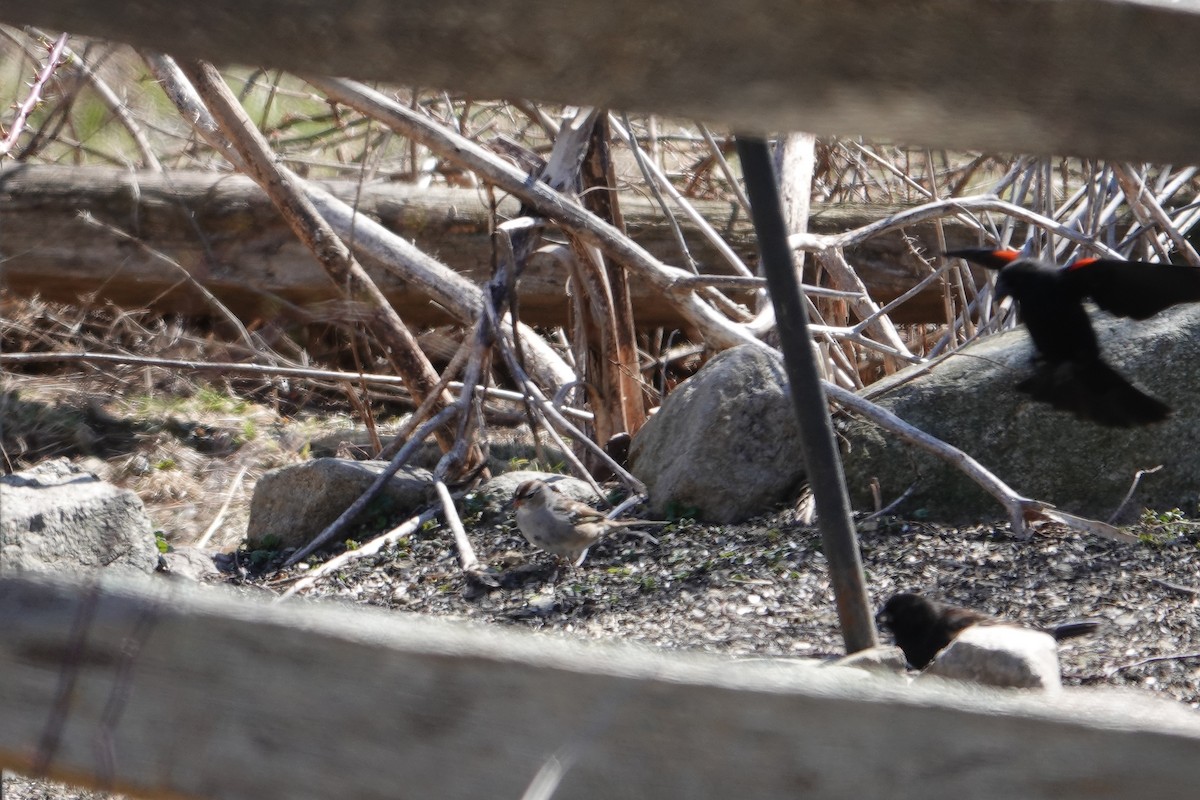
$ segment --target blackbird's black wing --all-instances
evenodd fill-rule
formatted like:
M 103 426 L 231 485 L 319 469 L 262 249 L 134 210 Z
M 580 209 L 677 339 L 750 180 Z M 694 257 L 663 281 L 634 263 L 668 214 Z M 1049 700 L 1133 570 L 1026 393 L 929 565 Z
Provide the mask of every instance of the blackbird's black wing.
M 1109 259 L 1082 259 L 1065 268 L 1062 273 L 1064 283 L 1081 297 L 1090 297 L 1101 308 L 1117 316 L 1143 320 L 1174 305 L 1200 301 L 1200 268 L 1188 266 Z
M 1038 367 L 1033 375 L 1020 382 L 1017 388 L 1039 401 L 1046 402 L 1058 409 L 1069 412 L 1081 419 L 1112 427 L 1127 427 L 1156 423 L 1167 419 L 1172 410 L 1166 404 L 1142 392 L 1099 358 L 1085 361 L 1068 361 L 1056 364 L 1045 362 Z

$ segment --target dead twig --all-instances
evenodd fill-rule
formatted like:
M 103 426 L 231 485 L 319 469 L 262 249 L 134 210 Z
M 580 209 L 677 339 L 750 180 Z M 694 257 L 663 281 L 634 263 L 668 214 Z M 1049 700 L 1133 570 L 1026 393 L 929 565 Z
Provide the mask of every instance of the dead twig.
M 465 574 L 492 586 L 499 585 L 481 567 L 455 507 L 454 499 L 444 481 L 436 479 L 434 483 L 446 524 L 450 527 L 460 559 L 461 569 Z
M 461 321 L 471 323 L 475 321 L 483 302 L 482 293 L 477 286 L 368 217 L 311 183 L 301 180 L 298 185 L 309 200 L 340 236 L 353 243 L 354 252 L 371 259 L 413 284 Z M 206 142 L 237 166 L 242 163 L 241 158 L 177 63 L 167 56 L 146 51 L 143 57 L 168 97 L 175 103 L 181 115 Z M 519 326 L 518 332 L 530 357 L 530 368 L 544 384 L 553 385 L 574 380 L 574 374 L 548 343 L 527 326 Z M 296 177 L 280 165 L 276 165 L 280 173 Z
M 355 373 L 291 366 L 254 364 L 235 362 L 202 361 L 104 353 L 52 352 L 30 353 L 0 353 L 0 364 L 71 363 L 123 364 L 195 371 L 267 376 L 291 377 L 310 380 L 325 380 L 339 382 L 361 379 L 367 383 L 392 386 L 405 386 L 405 381 L 401 376 L 372 373 Z M 479 385 L 476 389 L 488 397 L 511 402 L 524 402 L 525 396 L 518 392 Z M 585 422 L 592 419 L 591 413 L 581 409 L 565 407 L 560 409 L 563 414 Z M 463 382 L 451 380 L 445 386 L 454 391 L 462 391 Z
M 1149 657 L 1116 666 L 1108 669 L 1105 673 L 1105 678 L 1108 679 L 1120 672 L 1154 663 L 1170 661 L 1179 661 L 1200 659 L 1200 652 L 1195 652 L 1191 653 L 1187 653 Z
M 663 263 L 619 231 L 544 183 L 529 180 L 527 175 L 469 140 L 434 124 L 383 94 L 360 83 L 348 80 L 309 75 L 304 78 L 332 99 L 379 120 L 398 132 L 416 139 L 439 155 L 476 173 L 483 179 L 517 196 L 540 214 L 573 231 L 589 243 L 597 246 L 618 263 L 639 275 L 652 285 L 664 291 L 664 297 L 716 347 L 731 347 L 741 343 L 766 347 L 741 325 L 727 318 L 691 291 L 676 291 L 673 282 L 677 277 L 689 277 L 689 272 Z
M 352 550 L 348 550 L 313 569 L 276 598 L 275 603 L 309 589 L 321 578 L 338 570 L 356 560 L 374 555 L 385 547 L 409 536 L 423 525 L 436 517 L 440 510 L 440 505 L 435 505 L 408 519 L 399 525 Z
M 195 548 L 204 548 L 219 528 L 234 498 L 241 486 L 243 480 L 248 471 L 247 467 L 242 466 L 232 481 L 223 503 L 213 520 L 200 538 L 195 544 Z
M 57 68 L 63 64 L 68 35 L 63 32 L 48 49 L 47 61 L 35 77 L 24 100 L 17 106 L 16 114 L 4 139 L 0 141 L 0 159 L 8 155 L 25 129 L 29 117 L 41 102 L 42 92 Z
M 182 63 L 181 68 L 238 154 L 239 165 L 267 194 L 298 238 L 307 246 L 335 283 L 370 307 L 371 317 L 368 328 L 386 345 L 392 349 L 391 358 L 416 398 L 423 399 L 433 393 L 439 378 L 413 336 L 379 289 L 306 195 L 300 181 L 292 174 L 278 168 L 274 155 L 215 67 L 204 61 Z M 453 433 L 448 429 L 438 429 L 435 434 L 444 452 L 454 446 Z M 440 392 L 433 408 L 439 410 L 453 402 L 448 393 Z M 468 462 L 475 464 L 481 462 L 481 455 L 475 447 Z
M 1116 520 L 1121 514 L 1133 496 L 1141 479 L 1145 475 L 1155 473 L 1163 469 L 1163 465 L 1159 465 L 1153 468 L 1138 470 L 1135 474 L 1127 493 L 1109 518 L 1110 523 Z
M 1192 587 L 1167 581 L 1159 578 L 1148 577 L 1147 580 L 1162 587 L 1175 592 L 1192 596 L 1200 596 L 1200 588 Z

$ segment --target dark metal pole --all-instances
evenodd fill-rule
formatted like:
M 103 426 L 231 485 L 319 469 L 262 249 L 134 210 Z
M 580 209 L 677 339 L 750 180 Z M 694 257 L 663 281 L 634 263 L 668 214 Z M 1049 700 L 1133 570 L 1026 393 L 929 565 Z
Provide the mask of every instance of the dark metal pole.
M 737 135 L 737 143 L 770 296 L 774 307 L 783 354 L 801 434 L 804 461 L 815 500 L 824 552 L 828 561 L 843 638 L 848 654 L 877 645 L 877 640 L 839 453 L 836 445 L 825 393 L 821 383 L 809 335 L 801 290 L 787 236 L 772 159 L 765 139 Z

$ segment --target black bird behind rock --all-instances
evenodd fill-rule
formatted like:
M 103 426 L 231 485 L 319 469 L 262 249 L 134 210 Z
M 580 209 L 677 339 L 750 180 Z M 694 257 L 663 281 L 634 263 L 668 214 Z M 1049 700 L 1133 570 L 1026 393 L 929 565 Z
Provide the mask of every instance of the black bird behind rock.
M 1119 428 L 1165 420 L 1172 409 L 1132 385 L 1102 359 L 1097 339 L 1082 301 L 1088 297 L 1102 309 L 1120 317 L 1143 320 L 1177 304 L 1200 301 L 1200 269 L 1186 266 L 1094 258 L 1080 259 L 1062 268 L 1031 258 L 1022 258 L 1016 250 L 965 249 L 945 253 L 1000 272 L 996 285 L 998 297 L 1012 296 L 1019 306 L 1021 317 L 1041 358 L 1034 374 L 1016 387 L 1036 399 L 1089 421 Z
M 889 599 L 876 616 L 877 623 L 891 632 L 910 665 L 921 670 L 932 661 L 939 651 L 948 645 L 965 629 L 974 625 L 1016 625 L 979 612 L 930 600 L 916 593 L 899 593 Z M 1101 627 L 1097 621 L 1083 621 L 1063 624 L 1046 631 L 1058 641 L 1091 633 Z

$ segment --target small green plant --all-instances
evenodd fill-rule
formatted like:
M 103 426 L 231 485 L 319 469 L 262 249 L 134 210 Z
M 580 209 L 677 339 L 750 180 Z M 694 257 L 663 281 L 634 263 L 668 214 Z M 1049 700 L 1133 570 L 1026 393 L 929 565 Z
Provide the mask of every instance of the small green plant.
M 701 510 L 697 507 L 689 505 L 685 505 L 677 501 L 672 501 L 666 506 L 665 515 L 667 519 L 684 525 L 693 524 L 701 515 Z
M 1186 518 L 1183 512 L 1178 507 L 1170 510 L 1158 512 L 1148 509 L 1144 510 L 1140 520 L 1142 524 L 1153 525 L 1166 525 L 1176 523 L 1184 522 Z
M 243 414 L 249 409 L 246 401 L 208 386 L 202 386 L 195 395 L 195 401 L 202 410 L 214 413 Z
M 460 515 L 464 524 L 471 525 L 478 524 L 482 518 L 487 506 L 486 498 L 480 492 L 470 492 L 462 498 L 460 510 Z
M 155 541 L 157 550 L 161 553 L 166 553 L 170 551 L 170 546 L 167 541 L 165 531 L 159 529 L 154 531 Z
M 257 569 L 262 568 L 278 557 L 282 542 L 281 538 L 274 534 L 269 534 L 257 539 L 245 539 L 242 545 L 241 551 L 252 568 Z
M 255 549 L 278 550 L 282 543 L 282 539 L 276 534 L 268 534 L 256 540 L 248 540 L 248 544 Z

